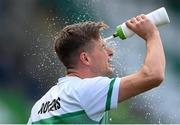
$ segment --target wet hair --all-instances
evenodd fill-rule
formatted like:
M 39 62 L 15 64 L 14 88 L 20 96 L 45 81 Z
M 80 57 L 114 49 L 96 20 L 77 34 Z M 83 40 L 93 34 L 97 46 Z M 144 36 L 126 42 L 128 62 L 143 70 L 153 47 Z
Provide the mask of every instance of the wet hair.
M 105 23 L 101 22 L 92 22 L 88 21 L 90 22 L 86 22 L 75 24 L 69 25 L 64 28 L 56 37 L 54 46 L 55 48 L 55 50 L 59 58 L 66 67 L 67 68 L 74 68 L 76 65 L 79 59 L 79 56 L 82 51 L 87 51 L 92 48 L 92 39 L 96 39 L 95 40 L 100 38 L 100 30 L 107 27 L 107 26 Z

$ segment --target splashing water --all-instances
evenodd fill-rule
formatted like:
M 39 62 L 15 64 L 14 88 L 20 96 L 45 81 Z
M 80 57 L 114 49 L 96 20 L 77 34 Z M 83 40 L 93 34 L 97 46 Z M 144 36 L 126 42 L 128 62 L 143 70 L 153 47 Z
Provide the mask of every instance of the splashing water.
M 114 36 L 110 36 L 103 39 L 106 41 L 111 40 L 113 37 L 114 39 Z

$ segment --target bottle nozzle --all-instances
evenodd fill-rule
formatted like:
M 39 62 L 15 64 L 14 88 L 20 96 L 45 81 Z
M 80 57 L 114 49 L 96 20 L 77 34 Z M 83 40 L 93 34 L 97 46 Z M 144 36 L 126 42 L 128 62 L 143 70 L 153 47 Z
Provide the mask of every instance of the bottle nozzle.
M 113 35 L 114 38 L 118 36 L 116 31 Z

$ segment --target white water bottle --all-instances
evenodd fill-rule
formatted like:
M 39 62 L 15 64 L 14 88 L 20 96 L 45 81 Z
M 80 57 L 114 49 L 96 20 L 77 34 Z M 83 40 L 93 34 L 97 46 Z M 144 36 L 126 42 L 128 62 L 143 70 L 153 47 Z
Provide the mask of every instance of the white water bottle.
M 146 15 L 148 18 L 149 19 L 157 26 L 165 25 L 166 24 L 170 23 L 170 21 L 167 13 L 165 8 L 163 7 L 160 8 Z M 130 37 L 134 35 L 135 33 L 127 27 L 125 23 L 122 24 L 117 26 L 116 32 L 112 35 L 115 37 L 121 37 L 119 38 L 123 40 Z

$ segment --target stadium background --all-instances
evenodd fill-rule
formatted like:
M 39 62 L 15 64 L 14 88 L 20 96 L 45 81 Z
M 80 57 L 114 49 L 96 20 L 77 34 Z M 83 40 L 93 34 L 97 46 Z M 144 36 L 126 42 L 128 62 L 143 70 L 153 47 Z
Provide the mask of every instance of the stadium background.
M 58 78 L 64 75 L 64 68 L 56 56 L 53 49 L 53 41 L 54 37 L 65 25 L 85 21 L 104 21 L 111 27 L 101 33 L 105 37 L 110 36 L 114 31 L 117 25 L 132 17 L 142 13 L 148 13 L 163 6 L 166 7 L 171 22 L 170 24 L 159 28 L 162 38 L 166 55 L 167 64 L 166 73 L 166 78 L 161 86 L 152 90 L 130 99 L 118 105 L 118 108 L 110 112 L 110 123 L 180 123 L 180 101 L 179 97 L 180 93 L 180 48 L 180 34 L 180 27 L 179 23 L 180 19 L 180 1 L 176 0 L 0 0 L 0 123 L 27 123 L 31 108 L 34 103 L 52 86 L 56 83 Z M 135 36 L 125 41 L 116 39 L 108 45 L 113 47 L 115 51 L 114 61 L 115 75 L 123 76 L 129 74 L 138 70 L 143 61 L 145 50 L 145 45 L 139 37 Z

